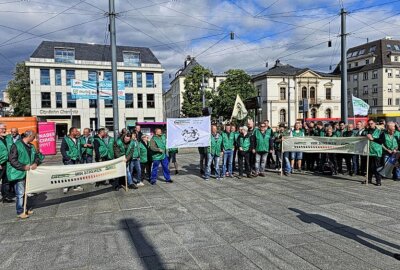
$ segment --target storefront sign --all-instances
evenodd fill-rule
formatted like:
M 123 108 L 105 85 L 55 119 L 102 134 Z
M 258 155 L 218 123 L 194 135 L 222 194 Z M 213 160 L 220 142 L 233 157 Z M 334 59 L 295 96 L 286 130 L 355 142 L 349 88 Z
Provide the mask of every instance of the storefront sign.
M 39 109 L 38 111 L 38 115 L 80 115 L 79 110 L 75 109 Z

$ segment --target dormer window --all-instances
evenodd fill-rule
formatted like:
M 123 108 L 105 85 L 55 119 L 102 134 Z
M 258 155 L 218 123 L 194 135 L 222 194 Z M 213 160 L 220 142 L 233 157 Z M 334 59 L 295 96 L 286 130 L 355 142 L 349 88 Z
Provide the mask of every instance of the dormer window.
M 136 52 L 123 52 L 123 57 L 124 65 L 127 66 L 140 66 L 141 62 L 140 61 L 140 53 Z
M 376 46 L 372 46 L 372 48 L 371 46 L 369 52 L 371 53 L 376 51 Z
M 54 51 L 54 58 L 55 62 L 60 63 L 74 63 L 75 61 L 75 49 L 71 48 L 55 48 Z

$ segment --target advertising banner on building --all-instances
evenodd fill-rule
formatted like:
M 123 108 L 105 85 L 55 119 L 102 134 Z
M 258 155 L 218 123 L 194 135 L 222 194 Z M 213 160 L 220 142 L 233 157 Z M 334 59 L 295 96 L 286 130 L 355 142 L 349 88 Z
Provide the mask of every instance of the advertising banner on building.
M 97 99 L 97 86 L 95 81 L 76 80 L 72 80 L 71 87 L 71 94 L 73 99 Z M 99 89 L 100 99 L 108 100 L 112 100 L 112 81 L 99 81 Z M 125 100 L 125 85 L 123 81 L 118 81 L 118 98 L 121 100 Z
M 211 127 L 211 120 L 209 115 L 208 117 L 188 118 L 167 118 L 167 148 L 181 148 L 202 147 L 206 147 L 210 145 Z
M 116 159 L 103 162 L 83 164 L 63 166 L 40 166 L 33 170 L 27 171 L 27 176 L 26 193 L 36 193 L 56 189 L 62 189 L 62 188 L 92 183 L 126 176 L 126 169 L 125 156 Z
M 55 122 L 39 122 L 38 125 L 38 134 L 39 148 L 40 152 L 44 155 L 55 155 L 56 153 L 56 127 Z
M 364 137 L 284 137 L 282 143 L 282 152 L 295 152 L 318 153 L 338 153 L 349 154 L 368 155 L 369 151 L 369 140 Z

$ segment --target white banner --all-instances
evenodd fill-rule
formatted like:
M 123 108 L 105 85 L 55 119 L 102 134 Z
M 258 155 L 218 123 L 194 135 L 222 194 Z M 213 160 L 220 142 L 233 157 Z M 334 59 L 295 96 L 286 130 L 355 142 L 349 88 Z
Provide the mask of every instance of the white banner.
M 365 137 L 284 137 L 282 144 L 282 152 L 295 152 L 318 153 L 338 153 L 349 154 L 368 155 L 369 151 L 369 140 Z
M 362 116 L 366 116 L 368 115 L 369 107 L 368 103 L 367 103 L 363 100 L 359 98 L 352 96 L 353 111 L 353 115 L 355 116 L 357 115 Z
M 70 165 L 60 166 L 39 166 L 34 170 L 27 171 L 27 184 L 26 193 L 36 193 L 56 189 L 92 183 L 111 179 L 126 176 L 126 169 L 125 156 L 109 161 L 87 164 Z
M 211 120 L 210 115 L 206 117 L 190 118 L 167 118 L 167 148 L 175 148 L 206 147 L 210 145 L 211 129 Z

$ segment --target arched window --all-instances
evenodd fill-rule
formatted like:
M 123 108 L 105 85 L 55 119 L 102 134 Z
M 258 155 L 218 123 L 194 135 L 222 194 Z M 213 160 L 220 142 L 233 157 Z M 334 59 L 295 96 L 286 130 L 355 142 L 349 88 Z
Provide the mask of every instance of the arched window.
M 325 118 L 331 118 L 331 108 L 330 110 L 329 108 L 325 110 Z
M 307 88 L 306 87 L 302 87 L 302 97 L 303 99 L 307 98 Z
M 280 112 L 280 116 L 279 120 L 280 118 L 280 123 L 285 123 L 286 121 L 286 111 L 285 109 L 281 109 Z
M 314 107 L 312 110 L 311 108 L 311 118 L 317 118 L 317 111 Z
M 316 90 L 315 92 L 315 87 L 311 87 L 310 90 L 310 98 L 312 105 L 315 101 L 315 96 L 316 92 L 315 94 Z

